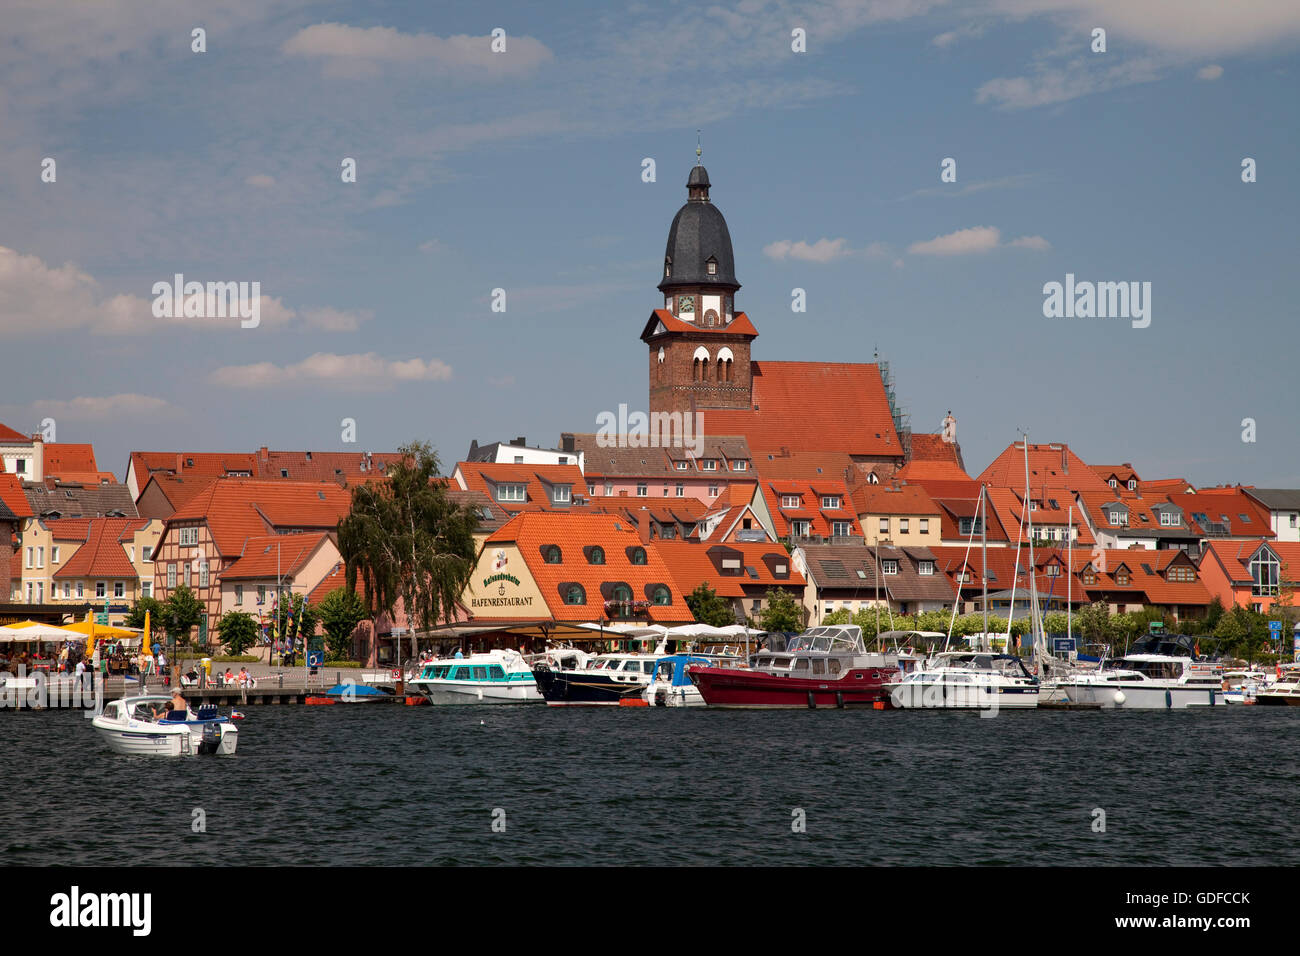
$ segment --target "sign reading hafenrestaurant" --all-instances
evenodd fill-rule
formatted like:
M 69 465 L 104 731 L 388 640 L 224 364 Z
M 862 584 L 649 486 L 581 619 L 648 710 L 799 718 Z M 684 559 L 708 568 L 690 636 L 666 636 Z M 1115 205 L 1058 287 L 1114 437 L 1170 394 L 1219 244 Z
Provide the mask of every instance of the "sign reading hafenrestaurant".
M 484 578 L 483 583 L 484 587 L 489 587 L 494 584 L 498 584 L 498 595 L 494 597 L 471 598 L 471 608 L 497 607 L 508 606 L 531 606 L 533 602 L 533 596 L 505 596 L 505 582 L 509 582 L 517 587 L 521 585 L 520 580 L 511 574 L 501 572 Z

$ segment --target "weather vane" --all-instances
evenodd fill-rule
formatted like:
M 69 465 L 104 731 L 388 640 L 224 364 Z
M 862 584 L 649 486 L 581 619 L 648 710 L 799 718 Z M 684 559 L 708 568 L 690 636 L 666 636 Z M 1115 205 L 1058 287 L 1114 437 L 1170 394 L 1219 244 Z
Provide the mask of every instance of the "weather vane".
M 696 150 L 697 160 L 697 165 L 701 165 L 702 148 L 701 143 L 702 133 L 702 129 L 697 129 L 697 146 Z

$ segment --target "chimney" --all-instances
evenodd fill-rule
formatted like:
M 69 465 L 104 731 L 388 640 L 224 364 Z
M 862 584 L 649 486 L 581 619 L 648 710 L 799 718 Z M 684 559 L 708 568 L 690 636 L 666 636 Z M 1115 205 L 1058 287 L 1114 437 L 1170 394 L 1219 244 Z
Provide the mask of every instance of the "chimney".
M 523 447 L 526 446 L 526 440 L 525 436 L 518 436 L 515 440 L 513 444 L 519 447 Z
M 1063 474 L 1068 475 L 1069 473 L 1068 460 L 1068 447 L 1063 443 L 1061 447 L 1061 456 L 1062 470 Z
M 642 512 L 637 517 L 637 528 L 640 540 L 642 544 L 649 544 L 651 540 L 651 517 L 647 508 L 643 505 L 640 510 Z
M 179 474 L 183 468 L 183 456 L 181 453 L 177 453 L 175 457 L 175 471 Z
M 259 460 L 264 463 L 269 462 L 269 451 L 266 445 L 259 448 L 258 454 Z
M 576 451 L 576 441 L 574 433 L 561 433 L 561 446 L 562 450 L 568 453 L 572 453 Z

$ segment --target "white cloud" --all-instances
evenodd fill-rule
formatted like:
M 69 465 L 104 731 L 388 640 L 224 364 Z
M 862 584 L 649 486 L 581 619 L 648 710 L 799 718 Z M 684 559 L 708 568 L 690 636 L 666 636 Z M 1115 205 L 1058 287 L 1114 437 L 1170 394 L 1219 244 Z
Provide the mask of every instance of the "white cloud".
M 957 231 L 929 240 L 916 242 L 909 246 L 907 251 L 912 254 L 923 255 L 942 255 L 946 256 L 985 253 L 998 247 L 1000 239 L 1000 232 L 997 228 L 988 226 L 979 226 Z
M 356 331 L 361 323 L 373 319 L 374 313 L 370 310 L 347 311 L 328 307 L 301 310 L 301 317 L 304 324 L 309 327 L 326 331 Z
M 372 353 L 341 355 L 330 353 L 316 353 L 297 363 L 281 366 L 268 362 L 218 368 L 208 378 L 214 384 L 237 388 L 260 388 L 318 383 L 341 388 L 360 390 L 389 390 L 396 382 L 419 381 L 446 381 L 452 377 L 452 368 L 441 360 L 417 358 L 389 360 Z
M 1222 66 L 1217 64 L 1210 64 L 1197 71 L 1197 77 L 1203 80 L 1217 80 L 1223 75 L 1224 71 Z
M 496 54 L 491 50 L 492 37 L 457 35 L 444 38 L 424 33 L 406 34 L 390 27 L 355 27 L 337 23 L 321 23 L 302 29 L 283 44 L 282 51 L 288 55 L 367 63 L 372 66 L 378 62 L 414 62 L 430 66 L 440 73 L 459 76 L 502 76 L 526 73 L 554 58 L 550 50 L 538 40 L 525 36 L 506 36 L 506 51 Z
M 134 393 L 121 393 L 113 395 L 96 397 L 77 397 L 70 399 L 43 399 L 32 402 L 30 407 L 36 415 L 53 417 L 57 420 L 84 421 L 98 422 L 105 421 L 114 422 L 125 419 L 147 420 L 151 421 L 179 416 L 181 411 L 163 399 Z
M 267 188 L 275 184 L 274 178 L 265 174 L 255 174 L 249 176 L 244 180 L 245 184 L 261 188 Z
M 811 243 L 804 241 L 781 240 L 770 243 L 762 249 L 767 257 L 777 261 L 791 260 L 821 263 L 827 263 L 851 257 L 882 258 L 890 255 L 890 250 L 887 244 L 875 241 L 862 249 L 854 249 L 848 245 L 848 240 L 843 238 L 830 239 L 823 238 Z
M 449 250 L 447 244 L 436 238 L 432 238 L 422 243 L 418 246 L 419 251 L 428 254 L 439 254 Z
M 1123 61 L 1102 67 L 1092 61 L 1077 59 L 1058 66 L 1048 66 L 1040 63 L 1032 75 L 992 79 L 981 85 L 976 92 L 976 103 L 992 103 L 1002 109 L 1024 109 L 1054 104 L 1119 87 L 1158 80 L 1161 63 L 1146 57 Z
M 1024 248 L 1036 251 L 1048 251 L 1051 247 L 1050 243 L 1041 236 L 1033 235 L 1019 237 L 1006 244 L 1012 247 Z
M 969 24 L 959 28 L 939 34 L 931 39 L 931 44 L 941 49 L 946 49 L 965 39 L 978 38 L 984 34 L 987 26 L 980 24 Z

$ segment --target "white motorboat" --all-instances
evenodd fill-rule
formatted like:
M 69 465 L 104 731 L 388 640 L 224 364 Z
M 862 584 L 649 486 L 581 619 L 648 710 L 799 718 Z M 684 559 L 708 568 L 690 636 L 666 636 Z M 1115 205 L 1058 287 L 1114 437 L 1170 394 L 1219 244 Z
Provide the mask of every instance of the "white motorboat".
M 905 709 L 975 709 L 995 711 L 1002 709 L 1034 709 L 1038 703 L 1038 681 L 1028 672 L 1020 658 L 1014 655 L 985 652 L 942 652 L 899 680 L 885 685 L 893 707 Z
M 105 704 L 103 711 L 91 723 L 115 753 L 171 756 L 209 754 L 230 755 L 235 753 L 238 740 L 238 728 L 231 718 L 219 716 L 215 705 L 201 706 L 196 714 L 189 711 L 174 717 L 175 712 L 162 710 L 171 698 L 166 695 L 141 695 L 127 697 Z
M 676 706 L 705 707 L 706 702 L 699 689 L 689 677 L 689 669 L 694 666 L 707 667 L 735 667 L 741 665 L 741 658 L 735 655 L 726 654 L 679 653 L 662 658 L 657 662 L 655 671 L 642 693 L 642 698 L 651 706 Z
M 424 665 L 417 676 L 408 681 L 408 686 L 421 694 L 434 704 L 476 704 L 535 703 L 543 700 L 530 667 L 516 650 L 495 649 L 459 658 L 434 660 Z
M 549 706 L 618 706 L 625 700 L 642 703 L 641 694 L 654 675 L 657 662 L 667 656 L 661 645 L 654 653 L 618 652 L 602 654 L 585 660 L 575 659 L 553 666 L 547 659 L 534 662 L 533 673 L 538 687 Z
M 1257 704 L 1257 695 L 1260 691 L 1269 689 L 1272 683 L 1270 676 L 1267 672 L 1256 670 L 1229 670 L 1224 673 L 1222 686 L 1224 699 L 1227 704 Z
M 1223 670 L 1217 663 L 1163 654 L 1131 653 L 1122 658 L 1104 662 L 1098 671 L 1074 676 L 1061 682 L 1061 686 L 1071 703 L 1099 705 L 1104 708 L 1131 709 L 1183 709 L 1196 706 L 1224 705 Z
M 1300 706 L 1300 664 L 1281 665 L 1279 676 L 1271 685 L 1256 691 L 1255 702 L 1260 705 L 1271 706 L 1285 705 Z

